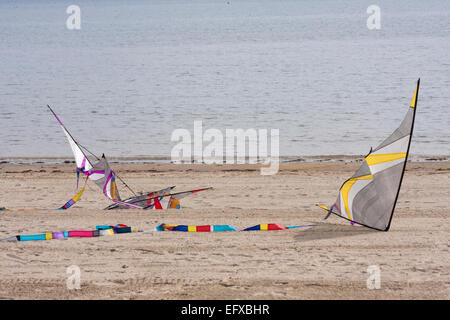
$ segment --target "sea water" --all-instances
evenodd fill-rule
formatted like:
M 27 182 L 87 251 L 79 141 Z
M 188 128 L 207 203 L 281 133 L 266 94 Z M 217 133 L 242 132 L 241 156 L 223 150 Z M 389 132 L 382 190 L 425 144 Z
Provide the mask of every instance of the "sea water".
M 380 9 L 380 29 L 367 28 L 369 3 L 349 0 L 297 1 L 215 1 L 209 0 L 109 1 L 0 1 L 0 7 L 0 158 L 21 157 L 71 157 L 71 152 L 65 137 L 46 106 L 50 104 L 77 141 L 95 153 L 118 157 L 169 157 L 175 142 L 170 141 L 172 132 L 179 127 L 193 131 L 194 121 L 201 120 L 205 129 L 280 129 L 280 156 L 342 155 L 364 155 L 390 134 L 400 123 L 406 113 L 414 92 L 417 78 L 422 78 L 411 154 L 419 155 L 450 155 L 450 1 L 378 1 L 374 2 Z M 71 3 L 81 9 L 79 30 L 69 30 L 65 24 L 70 15 L 65 11 Z

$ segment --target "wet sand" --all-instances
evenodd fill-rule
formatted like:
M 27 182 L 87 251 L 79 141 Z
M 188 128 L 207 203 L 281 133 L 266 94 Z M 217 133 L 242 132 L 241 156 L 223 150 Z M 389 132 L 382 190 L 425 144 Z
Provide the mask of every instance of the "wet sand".
M 450 299 L 449 234 L 450 162 L 414 162 L 408 164 L 390 232 L 376 232 L 360 226 L 353 226 L 334 215 L 319 227 L 278 231 L 207 233 L 160 232 L 123 234 L 105 237 L 11 243 L 0 241 L 0 299 L 394 299 Z M 355 162 L 281 164 L 278 175 L 262 176 L 258 165 L 184 165 L 162 164 L 115 164 L 114 168 L 127 183 L 138 191 L 150 191 L 173 185 L 177 186 L 176 191 L 212 186 L 214 190 L 192 195 L 182 200 L 182 209 L 165 211 L 133 210 L 102 211 L 109 203 L 94 183 L 90 182 L 81 200 L 68 211 L 55 210 L 75 194 L 74 165 L 22 165 L 0 164 L 0 207 L 34 209 L 22 212 L 10 211 L 0 212 L 0 238 L 21 234 L 31 234 L 69 230 L 92 230 L 97 225 L 122 223 L 145 230 L 162 223 L 199 225 L 210 224 L 229 224 L 239 229 L 262 223 L 293 225 L 318 222 L 325 214 L 315 203 L 328 205 L 336 200 L 338 187 L 360 166 Z M 81 271 L 81 290 L 67 290 L 67 266 L 78 265 Z M 377 265 L 381 271 L 381 289 L 373 290 L 367 289 L 367 267 Z M 122 185 L 122 197 L 129 195 Z

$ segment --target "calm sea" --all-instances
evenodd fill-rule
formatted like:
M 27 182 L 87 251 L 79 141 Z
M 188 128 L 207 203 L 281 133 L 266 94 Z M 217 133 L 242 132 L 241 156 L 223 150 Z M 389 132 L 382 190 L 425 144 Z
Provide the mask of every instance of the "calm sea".
M 115 157 L 168 157 L 175 143 L 170 140 L 173 129 L 184 128 L 193 132 L 194 120 L 202 120 L 204 129 L 215 128 L 224 132 L 228 128 L 280 129 L 280 154 L 285 156 L 365 154 L 398 126 L 411 101 L 417 78 L 422 80 L 411 153 L 417 155 L 450 155 L 450 1 L 350 1 L 214 1 L 210 0 L 174 1 L 80 1 L 11 1 L 1 0 L 0 8 L 0 157 L 70 157 L 71 152 L 64 135 L 46 107 L 49 103 L 77 140 L 92 151 Z M 66 28 L 67 8 L 72 3 L 81 8 L 81 31 Z M 373 3 L 381 8 L 381 30 L 369 30 L 367 7 Z

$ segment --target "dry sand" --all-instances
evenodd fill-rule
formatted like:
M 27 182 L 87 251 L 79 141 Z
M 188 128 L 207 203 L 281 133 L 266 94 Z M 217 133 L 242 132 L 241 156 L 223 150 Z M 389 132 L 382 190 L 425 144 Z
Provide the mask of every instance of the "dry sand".
M 205 233 L 161 232 L 124 234 L 106 237 L 10 243 L 0 242 L 0 299 L 450 299 L 449 233 L 450 162 L 408 163 L 408 165 L 390 232 L 379 232 L 352 225 L 334 215 L 324 224 L 314 228 L 273 231 Z M 265 222 L 291 225 L 315 222 L 323 218 L 324 212 L 313 205 L 317 203 L 328 205 L 336 200 L 338 187 L 358 167 L 358 163 L 284 163 L 276 176 L 260 176 L 259 166 L 241 165 L 114 164 L 117 173 L 139 191 L 149 191 L 172 185 L 179 191 L 211 185 L 215 189 L 182 199 L 183 210 L 151 211 L 132 210 L 102 211 L 108 202 L 93 183 L 89 183 L 86 192 L 78 204 L 66 211 L 54 210 L 74 195 L 75 177 L 73 165 L 0 165 L 0 205 L 12 208 L 41 208 L 24 212 L 0 212 L 0 238 L 16 235 L 81 229 L 90 230 L 100 224 L 126 224 L 143 229 L 153 228 L 160 223 L 195 224 L 230 224 L 240 229 Z M 67 290 L 66 267 L 77 264 L 81 271 L 81 290 Z M 369 290 L 366 284 L 370 264 L 381 268 L 381 289 Z

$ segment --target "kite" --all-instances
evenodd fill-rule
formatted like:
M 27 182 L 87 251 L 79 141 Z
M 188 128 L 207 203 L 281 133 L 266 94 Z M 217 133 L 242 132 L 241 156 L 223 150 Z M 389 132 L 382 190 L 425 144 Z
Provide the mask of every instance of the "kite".
M 176 186 L 172 186 L 158 191 L 153 192 L 143 195 L 132 197 L 125 200 L 122 202 L 129 203 L 133 203 L 137 204 L 140 203 L 144 203 L 147 205 L 151 205 L 154 200 L 152 200 L 156 197 L 161 197 L 170 193 L 175 187 Z M 127 208 L 128 207 L 118 204 L 114 203 L 104 209 L 107 210 L 111 210 L 120 208 L 121 209 Z
M 140 205 L 145 204 L 144 209 L 152 209 L 156 210 L 161 209 L 180 209 L 181 207 L 180 200 L 188 195 L 208 190 L 213 188 L 207 188 L 199 189 L 176 193 L 169 193 L 175 187 L 170 187 L 158 191 L 149 193 L 147 194 L 129 198 L 129 199 L 123 201 L 124 203 L 129 204 Z M 109 210 L 126 208 L 125 204 L 113 204 L 105 208 L 105 210 Z
M 136 232 L 140 232 L 138 229 L 130 227 L 126 225 L 119 224 L 115 226 L 97 226 L 95 230 L 83 231 L 85 230 L 78 230 L 58 232 L 49 232 L 40 234 L 32 235 L 21 235 L 13 236 L 8 238 L 0 239 L 0 241 L 7 241 L 11 242 L 24 241 L 33 241 L 46 240 L 61 239 L 77 237 L 86 238 L 103 236 L 126 233 Z
M 286 230 L 300 226 L 287 227 L 277 224 L 270 223 L 268 224 L 262 224 L 240 230 L 230 225 L 203 225 L 199 226 L 189 225 L 167 224 L 161 223 L 155 228 L 147 230 L 142 230 L 122 224 L 118 224 L 114 226 L 110 225 L 97 225 L 95 230 L 78 230 L 58 232 L 49 232 L 32 235 L 18 235 L 2 239 L 0 241 L 7 241 L 11 242 L 24 241 L 33 241 L 61 239 L 72 238 L 76 237 L 87 238 L 103 236 L 126 233 L 139 233 L 159 231 L 170 231 L 193 232 L 212 232 L 245 231 L 268 230 Z
M 337 201 L 330 207 L 320 206 L 326 210 L 349 221 L 380 231 L 388 231 L 390 227 L 406 166 L 413 132 L 420 83 L 420 79 L 418 79 L 414 95 L 406 115 L 398 128 L 376 148 L 370 150 L 369 154 L 365 157 L 361 166 L 350 178 L 343 183 L 339 191 Z
M 86 175 L 86 179 L 83 188 L 72 198 L 58 209 L 62 210 L 69 209 L 79 200 L 84 192 L 88 180 L 94 181 L 99 187 L 107 198 L 114 203 L 107 207 L 104 210 L 135 208 L 142 209 L 181 209 L 180 200 L 189 195 L 199 192 L 212 189 L 213 188 L 205 188 L 175 193 L 170 192 L 176 187 L 172 186 L 161 190 L 138 195 L 117 175 L 115 171 L 111 169 L 105 155 L 99 158 L 77 142 L 63 124 L 59 118 L 49 105 L 47 105 L 61 127 L 67 138 L 75 158 L 77 179 L 77 189 L 79 182 L 80 174 Z M 122 201 L 120 197 L 117 185 L 117 180 L 120 180 L 134 195 L 134 196 Z M 96 158 L 96 163 L 91 162 L 85 152 L 86 151 Z

